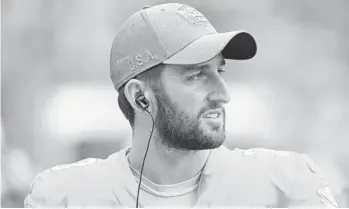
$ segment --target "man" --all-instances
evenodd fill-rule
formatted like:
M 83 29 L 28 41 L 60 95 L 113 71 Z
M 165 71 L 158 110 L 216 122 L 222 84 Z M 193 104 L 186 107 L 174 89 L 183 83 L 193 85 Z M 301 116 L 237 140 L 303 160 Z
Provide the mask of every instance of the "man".
M 282 152 L 264 149 L 229 150 L 222 145 L 225 139 L 225 117 L 224 104 L 230 102 L 229 93 L 222 76 L 226 59 L 244 60 L 252 58 L 256 53 L 256 44 L 254 39 L 249 33 L 242 31 L 218 33 L 204 16 L 197 10 L 187 5 L 172 3 L 143 8 L 128 19 L 117 33 L 112 46 L 110 59 L 111 77 L 115 88 L 119 93 L 119 106 L 132 127 L 132 146 L 114 154 L 105 160 L 97 159 L 90 159 L 73 164 L 55 167 L 38 175 L 33 182 L 32 190 L 24 202 L 27 207 L 44 207 L 49 206 L 74 207 L 119 207 L 158 207 L 213 207 L 222 206 L 260 207 L 337 206 L 330 193 L 327 185 L 310 159 L 306 156 L 291 152 Z M 139 195 L 137 186 L 142 175 Z

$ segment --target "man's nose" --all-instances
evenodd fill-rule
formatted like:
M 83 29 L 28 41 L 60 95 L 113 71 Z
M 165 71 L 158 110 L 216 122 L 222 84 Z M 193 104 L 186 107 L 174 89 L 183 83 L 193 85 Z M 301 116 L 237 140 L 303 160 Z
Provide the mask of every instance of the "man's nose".
M 210 86 L 214 89 L 213 90 L 208 96 L 208 100 L 212 102 L 224 103 L 228 103 L 231 99 L 226 83 L 223 79 L 223 78 L 220 77 L 216 79 L 216 81 Z

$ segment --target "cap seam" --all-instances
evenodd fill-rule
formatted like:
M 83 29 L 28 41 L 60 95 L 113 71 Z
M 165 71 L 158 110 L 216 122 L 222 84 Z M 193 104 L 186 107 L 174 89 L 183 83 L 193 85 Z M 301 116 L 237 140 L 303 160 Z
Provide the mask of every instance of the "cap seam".
M 165 49 L 167 55 L 169 54 L 168 50 L 164 44 L 162 40 L 158 35 L 157 31 L 151 22 L 149 18 L 146 13 L 146 10 L 143 10 L 141 14 L 142 14 L 142 18 L 146 19 L 145 20 L 145 21 L 152 30 L 152 31 L 156 37 L 163 48 L 164 49 Z

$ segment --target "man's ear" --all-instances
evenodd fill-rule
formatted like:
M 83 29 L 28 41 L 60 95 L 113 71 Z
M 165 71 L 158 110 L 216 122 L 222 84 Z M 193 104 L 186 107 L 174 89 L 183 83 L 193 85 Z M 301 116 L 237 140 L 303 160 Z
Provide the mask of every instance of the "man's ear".
M 143 82 L 139 80 L 135 79 L 131 79 L 131 80 L 127 82 L 124 89 L 124 93 L 127 100 L 134 110 L 143 111 L 143 110 L 136 102 L 136 98 L 141 95 L 144 94 L 145 90 L 145 86 Z

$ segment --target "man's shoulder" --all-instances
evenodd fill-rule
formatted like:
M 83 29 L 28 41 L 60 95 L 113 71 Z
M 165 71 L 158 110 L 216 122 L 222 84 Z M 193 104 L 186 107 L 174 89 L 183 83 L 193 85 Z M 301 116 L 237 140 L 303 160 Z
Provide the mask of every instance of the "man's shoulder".
M 76 179 L 88 178 L 90 175 L 97 174 L 95 171 L 106 161 L 104 159 L 94 158 L 88 158 L 73 163 L 63 164 L 54 166 L 51 168 L 44 171 L 38 175 L 47 178 L 47 180 L 53 180 L 57 178 L 65 178 L 66 180 L 73 179 L 78 178 Z
M 238 155 L 247 158 L 265 158 L 276 157 L 280 159 L 287 157 L 296 157 L 301 155 L 305 156 L 304 154 L 300 154 L 296 152 L 292 151 L 285 151 L 260 147 L 247 149 L 234 148 L 234 149 L 227 148 L 226 146 L 221 146 L 221 147 L 217 149 L 222 153 L 224 153 L 230 155 Z
M 263 148 L 241 149 L 237 149 L 231 150 L 225 150 L 231 159 L 235 159 L 240 162 L 241 165 L 246 165 L 247 168 L 249 165 L 255 169 L 257 169 L 271 178 L 272 178 L 273 182 L 285 188 L 294 187 L 296 182 L 300 183 L 301 182 L 308 184 L 311 183 L 307 180 L 317 181 L 317 184 L 324 183 L 322 177 L 320 169 L 309 156 L 305 154 L 301 154 L 293 151 L 283 151 Z
M 83 181 L 94 176 L 100 174 L 96 171 L 105 164 L 105 159 L 93 158 L 90 158 L 82 160 L 73 163 L 57 165 L 38 174 L 33 181 L 33 184 L 42 180 L 49 184 L 57 184 L 57 186 L 62 185 L 61 183 L 64 181 L 64 186 L 69 185 L 73 185 L 79 182 L 79 181 Z
M 237 148 L 231 150 L 225 147 L 220 149 L 223 154 L 226 157 L 237 159 L 243 163 L 247 163 L 249 162 L 257 164 L 270 168 L 277 168 L 281 167 L 285 169 L 293 170 L 297 167 L 301 167 L 308 171 L 312 173 L 317 172 L 318 168 L 310 158 L 307 154 L 302 154 L 292 151 L 285 151 L 277 150 L 273 149 L 261 148 L 241 149 Z
M 220 152 L 224 153 L 225 162 L 230 161 L 233 167 L 238 167 L 246 173 L 246 176 L 253 172 L 258 172 L 271 182 L 274 186 L 282 191 L 286 197 L 292 200 L 307 200 L 322 201 L 332 205 L 336 205 L 336 203 L 329 191 L 329 187 L 322 174 L 321 169 L 308 155 L 299 153 L 292 151 L 282 151 L 271 149 L 262 148 L 244 149 L 236 149 L 230 150 L 226 148 L 222 148 Z
M 108 191 L 108 181 L 112 178 L 110 170 L 112 168 L 111 164 L 114 158 L 119 153 L 115 153 L 106 159 L 90 158 L 78 161 L 74 163 L 58 165 L 44 171 L 36 175 L 36 176 L 32 182 L 29 194 L 25 200 L 25 204 L 27 207 L 34 206 L 44 206 L 49 205 L 64 206 L 68 204 L 66 201 L 71 200 L 81 201 L 82 199 L 95 198 L 94 196 L 99 192 Z

